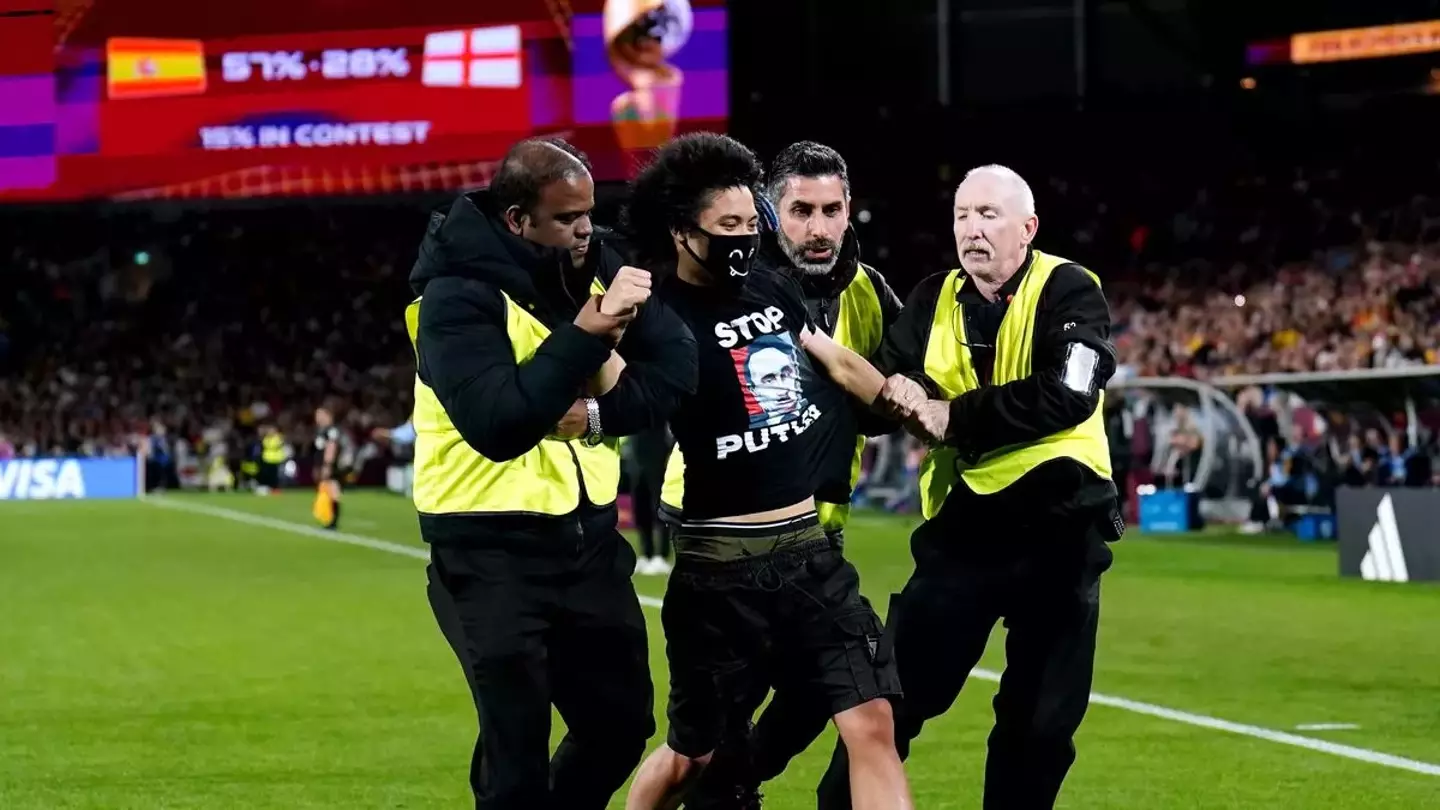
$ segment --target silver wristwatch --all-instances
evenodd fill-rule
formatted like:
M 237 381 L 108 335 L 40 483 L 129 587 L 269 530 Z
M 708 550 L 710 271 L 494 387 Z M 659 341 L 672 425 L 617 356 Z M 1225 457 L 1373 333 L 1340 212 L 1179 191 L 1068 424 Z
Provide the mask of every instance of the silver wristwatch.
M 585 400 L 587 416 L 587 427 L 586 432 L 582 438 L 583 443 L 588 446 L 595 446 L 601 443 L 604 438 L 601 427 L 600 414 L 597 399 L 588 396 Z

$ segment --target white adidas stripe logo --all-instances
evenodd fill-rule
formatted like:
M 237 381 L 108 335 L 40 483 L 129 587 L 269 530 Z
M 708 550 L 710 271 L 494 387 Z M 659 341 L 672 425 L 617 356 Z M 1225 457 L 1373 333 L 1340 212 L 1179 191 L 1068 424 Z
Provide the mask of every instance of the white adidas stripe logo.
M 1376 521 L 1368 536 L 1368 549 L 1360 564 L 1361 574 L 1364 580 L 1391 582 L 1409 582 L 1408 571 L 1394 510 L 1391 495 L 1386 493 L 1377 507 Z

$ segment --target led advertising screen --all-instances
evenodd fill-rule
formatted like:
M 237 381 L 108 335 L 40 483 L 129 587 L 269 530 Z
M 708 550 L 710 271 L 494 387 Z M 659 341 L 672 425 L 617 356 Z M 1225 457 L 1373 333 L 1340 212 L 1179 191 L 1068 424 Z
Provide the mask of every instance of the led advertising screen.
M 1440 19 L 1360 28 L 1297 33 L 1285 39 L 1251 43 L 1247 48 L 1247 64 L 1260 65 L 1283 63 L 1308 64 L 1409 56 L 1440 51 Z
M 723 0 L 438 0 L 408 4 L 390 0 L 249 0 L 237 4 L 165 0 L 0 0 L 0 153 L 0 201 L 201 198 L 434 191 L 482 185 L 509 144 L 527 135 L 562 135 L 590 153 L 598 179 L 624 179 L 633 172 L 637 157 L 680 131 L 724 130 L 728 114 L 727 21 Z

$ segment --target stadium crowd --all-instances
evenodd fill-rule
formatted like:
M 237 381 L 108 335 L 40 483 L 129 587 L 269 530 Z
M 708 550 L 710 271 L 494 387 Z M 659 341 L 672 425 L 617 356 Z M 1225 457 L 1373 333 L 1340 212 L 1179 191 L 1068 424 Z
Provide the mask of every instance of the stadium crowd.
M 419 227 L 414 210 L 369 206 L 342 206 L 331 209 L 193 211 L 163 223 L 148 211 L 111 214 L 97 230 L 94 215 L 52 215 L 9 219 L 7 284 L 0 307 L 0 330 L 9 336 L 8 370 L 0 382 L 0 456 L 125 455 L 142 448 L 160 467 L 159 485 L 172 484 L 185 460 L 222 455 L 235 470 L 253 452 L 259 425 L 273 424 L 301 449 L 313 439 L 312 411 L 321 404 L 340 405 L 346 430 L 357 437 L 403 422 L 408 416 L 413 363 L 398 313 L 408 301 L 405 284 Z
M 321 403 L 336 405 L 361 479 L 378 484 L 394 447 L 376 436 L 408 419 L 414 363 L 399 315 L 410 296 L 406 280 L 424 222 L 425 204 L 389 201 L 184 210 L 61 211 L 7 216 L 0 239 L 8 253 L 0 305 L 0 458 L 145 453 L 152 461 L 152 486 L 205 485 L 206 471 L 223 467 L 246 476 L 262 424 L 276 426 L 302 458 L 314 436 L 311 414 Z M 1227 184 L 1196 189 L 1163 214 L 1103 199 L 1092 185 L 1053 178 L 1036 186 L 1047 248 L 1091 263 L 1104 279 L 1112 305 L 1121 378 L 1389 368 L 1440 361 L 1440 199 L 1401 193 L 1376 199 L 1373 184 L 1357 197 L 1341 172 L 1311 170 L 1239 175 Z M 1277 391 L 1253 389 L 1237 396 L 1275 463 L 1255 476 L 1286 498 L 1314 501 L 1339 480 L 1429 482 L 1435 431 L 1428 420 L 1419 447 L 1406 447 L 1403 426 L 1372 425 L 1370 431 Z M 1112 422 L 1138 480 L 1181 481 L 1200 450 L 1195 415 L 1142 395 L 1127 397 L 1125 416 Z M 869 458 L 862 498 L 893 509 L 912 508 L 920 447 L 900 435 L 879 440 Z M 954 261 L 943 216 L 945 202 L 930 227 L 909 238 L 933 246 L 934 265 L 887 266 L 896 225 L 877 223 L 873 240 L 861 223 L 862 249 L 900 291 Z M 856 209 L 885 210 L 857 196 Z

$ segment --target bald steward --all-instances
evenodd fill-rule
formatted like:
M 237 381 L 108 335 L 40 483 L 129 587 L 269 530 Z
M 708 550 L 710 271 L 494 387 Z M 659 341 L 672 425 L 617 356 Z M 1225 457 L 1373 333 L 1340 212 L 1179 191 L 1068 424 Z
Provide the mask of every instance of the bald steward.
M 1007 186 L 1015 196 L 1015 202 L 1019 209 L 1029 215 L 1034 215 L 1036 211 L 1034 196 L 1030 186 L 1019 173 L 1008 167 L 998 164 L 988 164 L 970 169 L 966 174 L 965 181 L 974 178 L 988 178 Z
M 993 300 L 999 290 L 1026 262 L 1028 249 L 1038 230 L 1034 196 L 1029 184 L 1016 172 L 1007 167 L 991 164 L 971 169 L 956 189 L 954 205 L 954 235 L 962 266 L 985 298 Z
M 589 159 L 577 148 L 560 138 L 532 138 L 518 142 L 507 152 L 489 187 L 496 211 L 511 232 L 537 244 L 569 250 L 574 266 L 584 265 L 592 232 L 590 218 L 594 205 L 594 186 Z

